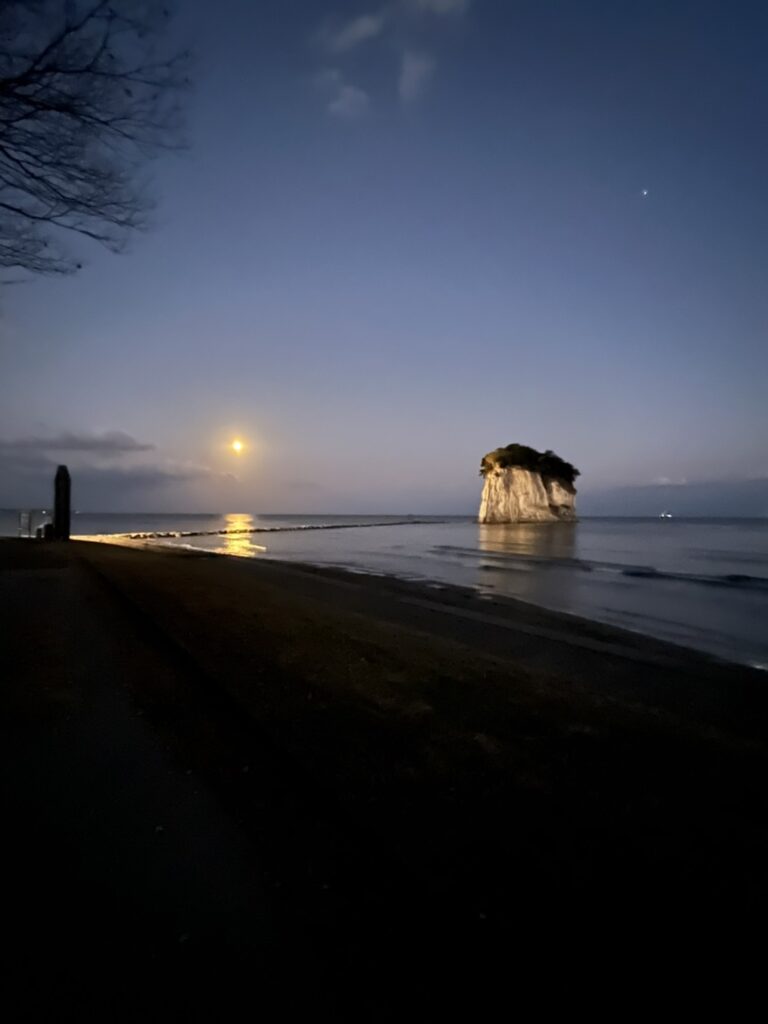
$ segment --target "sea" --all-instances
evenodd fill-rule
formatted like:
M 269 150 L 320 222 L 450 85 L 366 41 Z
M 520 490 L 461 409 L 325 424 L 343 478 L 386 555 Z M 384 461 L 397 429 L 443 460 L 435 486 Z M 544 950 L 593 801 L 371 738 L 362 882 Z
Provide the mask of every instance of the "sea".
M 582 518 L 576 523 L 482 525 L 470 517 L 368 515 L 150 514 L 74 514 L 72 535 L 108 542 L 167 545 L 249 559 L 273 559 L 340 568 L 359 573 L 383 574 L 440 585 L 455 584 L 475 588 L 484 595 L 501 595 L 622 627 L 768 671 L 768 519 Z M 20 523 L 18 511 L 0 511 L 0 535 L 19 536 Z M 51 516 L 39 509 L 20 525 L 23 533 L 31 533 Z

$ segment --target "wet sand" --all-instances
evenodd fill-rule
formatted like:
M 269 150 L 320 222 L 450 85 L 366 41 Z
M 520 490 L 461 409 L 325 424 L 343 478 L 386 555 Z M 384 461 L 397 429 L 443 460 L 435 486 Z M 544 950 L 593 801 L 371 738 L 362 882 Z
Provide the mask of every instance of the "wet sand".
M 44 1010 L 61 998 L 103 1013 L 104 990 L 138 1003 L 135 1019 L 152 1019 L 147 1007 L 214 1005 L 256 991 L 261 1006 L 345 1008 L 352 1003 L 363 1018 L 407 1002 L 439 1008 L 469 997 L 477 1010 L 498 981 L 522 989 L 542 966 L 576 962 L 587 938 L 605 966 L 610 951 L 706 935 L 712 944 L 762 918 L 766 900 L 766 675 L 628 633 L 503 599 L 483 600 L 475 592 L 289 565 L 179 552 L 140 551 L 89 543 L 54 545 L 0 541 L 0 609 L 7 639 L 3 652 L 3 794 L 10 836 L 9 926 L 17 937 L 14 974 L 38 978 L 33 991 Z

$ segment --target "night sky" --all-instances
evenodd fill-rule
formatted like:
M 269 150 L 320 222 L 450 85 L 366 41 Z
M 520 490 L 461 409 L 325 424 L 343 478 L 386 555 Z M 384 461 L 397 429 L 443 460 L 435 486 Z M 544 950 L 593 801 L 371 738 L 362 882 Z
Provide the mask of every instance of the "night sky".
M 768 5 L 762 2 L 411 0 L 374 3 L 312 0 L 179 0 L 173 40 L 195 50 L 194 89 L 188 100 L 188 151 L 156 160 L 148 167 L 157 204 L 152 231 L 134 237 L 127 255 L 83 247 L 86 266 L 76 277 L 37 279 L 2 289 L 0 317 L 0 506 L 48 503 L 52 465 L 64 461 L 74 470 L 79 506 L 94 510 L 470 513 L 477 509 L 480 456 L 512 441 L 555 450 L 581 469 L 581 511 L 654 513 L 669 487 L 700 513 L 768 514 L 768 133 Z M 226 447 L 236 436 L 246 444 L 239 457 Z

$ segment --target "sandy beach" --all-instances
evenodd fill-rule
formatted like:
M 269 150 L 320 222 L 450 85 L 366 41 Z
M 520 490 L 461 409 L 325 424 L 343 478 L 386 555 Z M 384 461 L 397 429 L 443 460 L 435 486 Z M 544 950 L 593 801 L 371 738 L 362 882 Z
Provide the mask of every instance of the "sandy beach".
M 343 1006 L 353 993 L 364 1016 L 397 1004 L 408 992 L 436 1007 L 450 995 L 444 980 L 460 967 L 462 986 L 472 990 L 501 963 L 525 975 L 540 941 L 553 959 L 585 932 L 627 942 L 645 935 L 709 934 L 722 921 L 746 921 L 765 907 L 767 702 L 764 675 L 663 643 L 518 602 L 386 578 L 181 552 L 140 551 L 80 542 L 56 545 L 4 540 L 0 545 L 0 608 L 7 638 L 3 653 L 3 783 L 13 883 L 9 911 L 18 977 L 46 975 L 34 994 L 45 1008 L 64 987 L 86 1004 L 109 978 L 110 992 L 141 999 L 153 990 L 194 1005 L 221 1004 L 223 974 L 230 997 L 255 985 L 285 1006 Z

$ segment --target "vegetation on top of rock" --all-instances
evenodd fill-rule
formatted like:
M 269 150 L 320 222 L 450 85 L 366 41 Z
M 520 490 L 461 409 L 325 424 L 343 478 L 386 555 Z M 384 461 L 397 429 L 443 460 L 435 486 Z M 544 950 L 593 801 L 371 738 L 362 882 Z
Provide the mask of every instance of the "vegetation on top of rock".
M 504 468 L 517 467 L 540 473 L 544 477 L 554 478 L 573 486 L 576 477 L 580 475 L 578 469 L 549 450 L 542 453 L 531 447 L 519 444 L 512 444 L 496 449 L 482 457 L 480 473 L 483 477 L 494 468 Z

